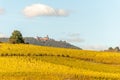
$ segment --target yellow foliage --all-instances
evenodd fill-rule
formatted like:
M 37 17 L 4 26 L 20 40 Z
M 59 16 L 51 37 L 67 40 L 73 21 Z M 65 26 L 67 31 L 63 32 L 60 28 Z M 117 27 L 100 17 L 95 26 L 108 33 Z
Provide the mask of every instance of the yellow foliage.
M 0 46 L 0 73 L 15 73 L 19 72 L 30 73 L 30 72 L 35 73 L 44 74 L 48 75 L 49 74 L 74 75 L 74 77 L 79 78 L 82 76 L 86 76 L 93 79 L 119 79 L 120 73 L 115 73 L 110 72 L 110 73 L 102 71 L 93 71 L 89 69 L 91 68 L 87 69 L 72 67 L 68 66 L 59 64 L 59 61 L 58 64 L 55 64 L 47 62 L 41 60 L 37 60 L 32 57 L 35 56 L 52 56 L 50 57 L 55 56 L 59 58 L 59 56 L 68 58 L 72 58 L 91 62 L 101 64 L 119 65 L 118 66 L 120 65 L 120 54 L 118 53 L 104 52 L 92 51 L 82 50 L 72 49 L 58 48 L 50 47 L 38 46 L 27 44 L 6 44 L 1 43 Z M 13 54 L 15 54 L 14 56 L 10 56 Z M 18 55 L 19 53 L 19 57 Z M 8 55 L 5 55 L 6 54 Z M 18 56 L 15 56 L 16 55 Z M 82 63 L 81 64 L 82 66 Z

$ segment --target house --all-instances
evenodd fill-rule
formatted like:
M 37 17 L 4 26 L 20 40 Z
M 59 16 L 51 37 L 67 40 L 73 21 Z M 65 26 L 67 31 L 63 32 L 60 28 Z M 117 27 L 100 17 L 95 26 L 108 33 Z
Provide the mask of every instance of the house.
M 49 36 L 48 35 L 45 37 L 38 37 L 37 35 L 37 40 L 44 41 L 48 41 L 49 40 Z

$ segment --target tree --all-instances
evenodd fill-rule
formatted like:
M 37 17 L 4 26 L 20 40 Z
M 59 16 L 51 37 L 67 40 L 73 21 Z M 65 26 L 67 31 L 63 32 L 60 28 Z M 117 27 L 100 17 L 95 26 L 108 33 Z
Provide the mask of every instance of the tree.
M 115 47 L 115 49 L 114 50 L 118 52 L 119 51 L 120 51 L 119 47 Z
M 9 39 L 9 42 L 14 44 L 19 43 L 24 43 L 24 40 L 20 31 L 16 30 L 15 29 L 12 33 L 12 34 Z
M 110 46 L 108 50 L 112 51 L 114 49 L 111 47 Z

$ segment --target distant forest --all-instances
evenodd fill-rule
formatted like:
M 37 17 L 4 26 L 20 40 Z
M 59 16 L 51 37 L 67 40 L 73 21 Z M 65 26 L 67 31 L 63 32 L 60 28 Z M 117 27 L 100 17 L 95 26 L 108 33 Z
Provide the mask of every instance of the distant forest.
M 109 47 L 108 50 L 104 50 L 104 51 L 113 52 L 120 52 L 120 48 L 118 47 L 112 48 L 114 47 Z
M 82 49 L 69 43 L 65 41 L 57 41 L 53 39 L 45 40 L 47 41 L 41 40 L 39 40 L 33 37 L 25 37 L 24 40 L 26 44 L 31 44 L 43 46 L 49 46 L 54 47 L 67 48 L 78 49 Z M 0 38 L 0 42 L 8 42 L 9 40 L 9 38 Z

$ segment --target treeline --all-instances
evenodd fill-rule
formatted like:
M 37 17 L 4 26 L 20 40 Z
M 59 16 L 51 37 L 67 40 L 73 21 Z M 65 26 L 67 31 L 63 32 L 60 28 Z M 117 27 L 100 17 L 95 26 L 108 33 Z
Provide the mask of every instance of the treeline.
M 114 47 L 109 47 L 107 51 L 106 49 L 105 51 L 114 52 L 120 52 L 120 48 L 118 47 L 112 48 Z
M 45 41 L 38 40 L 32 37 L 28 37 L 24 38 L 26 43 L 35 44 L 35 45 L 48 46 L 56 47 L 67 48 L 80 49 L 82 48 L 80 48 L 75 46 L 70 44 L 71 43 L 69 43 L 65 41 L 57 41 L 53 39 L 52 39 Z
M 47 41 L 42 41 L 38 40 L 33 37 L 24 37 L 25 44 L 31 44 L 43 46 L 47 46 L 56 47 L 65 48 L 78 49 L 82 49 L 80 48 L 75 46 L 65 41 L 58 41 L 51 39 Z M 9 38 L 0 38 L 0 41 L 3 42 L 8 42 L 9 40 Z
M 0 42 L 9 42 L 13 44 L 20 43 L 31 44 L 43 46 L 49 46 L 54 47 L 67 48 L 78 49 L 82 49 L 80 48 L 75 46 L 65 41 L 57 41 L 53 39 L 50 39 L 46 41 L 42 41 L 32 37 L 24 37 L 23 39 L 21 32 L 17 30 L 15 30 L 11 33 L 13 34 L 9 37 L 11 38 L 0 38 Z

